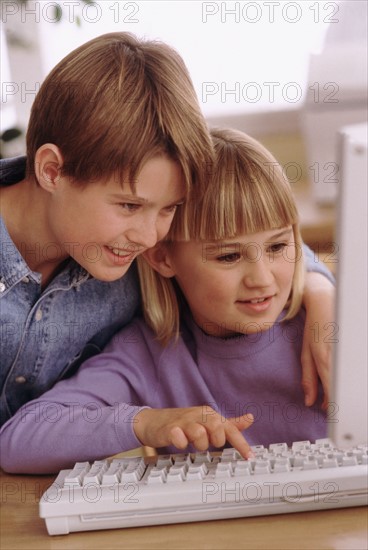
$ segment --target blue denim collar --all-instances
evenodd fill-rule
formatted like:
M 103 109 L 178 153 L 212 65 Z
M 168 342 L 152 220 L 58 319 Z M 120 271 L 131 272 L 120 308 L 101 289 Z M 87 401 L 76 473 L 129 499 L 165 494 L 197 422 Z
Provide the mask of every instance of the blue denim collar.
M 41 275 L 37 273 L 32 272 L 11 239 L 2 217 L 0 217 L 0 240 L 1 244 L 0 255 L 0 281 L 8 288 L 16 284 L 26 276 L 30 277 L 40 284 L 41 280 Z
M 1 244 L 0 255 L 0 281 L 5 287 L 0 295 L 4 295 L 4 291 L 12 287 L 26 277 L 31 278 L 36 284 L 41 284 L 41 274 L 33 271 L 29 267 L 11 239 L 4 222 L 0 216 L 0 240 Z M 54 279 L 47 288 L 48 289 L 77 287 L 91 277 L 85 269 L 73 260 L 71 258 L 63 270 Z

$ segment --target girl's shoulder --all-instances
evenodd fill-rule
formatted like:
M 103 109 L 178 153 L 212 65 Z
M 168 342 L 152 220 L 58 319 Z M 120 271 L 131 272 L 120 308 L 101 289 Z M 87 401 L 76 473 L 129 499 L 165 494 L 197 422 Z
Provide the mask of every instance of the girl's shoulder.
M 156 362 L 162 354 L 166 354 L 168 350 L 170 350 L 177 344 L 173 338 L 165 347 L 158 340 L 156 335 L 149 325 L 145 321 L 143 316 L 139 314 L 130 322 L 126 325 L 114 335 L 104 350 L 111 353 L 124 353 L 125 358 L 130 356 L 133 358 L 148 356 Z M 178 338 L 181 342 L 181 337 Z

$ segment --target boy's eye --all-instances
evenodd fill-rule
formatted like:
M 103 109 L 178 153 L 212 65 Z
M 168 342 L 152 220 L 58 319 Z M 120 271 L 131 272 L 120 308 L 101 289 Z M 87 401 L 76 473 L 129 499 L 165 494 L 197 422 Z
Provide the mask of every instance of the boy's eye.
M 137 211 L 140 207 L 141 206 L 140 204 L 128 203 L 119 203 L 119 206 L 123 207 L 121 208 L 129 212 L 133 212 Z
M 178 204 L 174 204 L 174 205 L 169 206 L 164 209 L 166 213 L 171 214 L 171 213 L 175 213 L 175 212 L 179 205 Z
M 239 253 L 235 252 L 233 253 L 229 253 L 218 257 L 217 260 L 222 263 L 233 263 L 238 262 L 241 256 Z
M 177 209 L 184 204 L 184 201 L 177 203 L 169 206 L 165 209 L 167 212 L 171 214 L 176 212 Z

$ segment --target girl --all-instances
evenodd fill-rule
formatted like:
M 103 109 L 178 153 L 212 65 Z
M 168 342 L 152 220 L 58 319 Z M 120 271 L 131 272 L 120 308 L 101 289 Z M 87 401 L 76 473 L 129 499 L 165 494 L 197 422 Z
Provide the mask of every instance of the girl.
M 309 408 L 304 403 L 300 362 L 305 316 L 302 301 L 304 267 L 297 212 L 290 187 L 281 170 L 274 167 L 275 160 L 259 143 L 242 133 L 230 130 L 212 131 L 216 159 L 212 167 L 211 182 L 200 201 L 189 203 L 185 213 L 178 212 L 166 240 L 144 254 L 139 266 L 145 315 L 145 320 L 138 318 L 114 337 L 103 353 L 87 361 L 74 377 L 60 382 L 42 397 L 23 406 L 2 429 L 2 466 L 6 471 L 28 473 L 53 472 L 79 461 L 98 459 L 142 445 L 154 446 L 161 452 L 187 448 L 199 450 L 222 447 L 228 442 L 245 457 L 253 455 L 249 445 L 316 439 L 326 435 L 325 416 L 318 408 Z

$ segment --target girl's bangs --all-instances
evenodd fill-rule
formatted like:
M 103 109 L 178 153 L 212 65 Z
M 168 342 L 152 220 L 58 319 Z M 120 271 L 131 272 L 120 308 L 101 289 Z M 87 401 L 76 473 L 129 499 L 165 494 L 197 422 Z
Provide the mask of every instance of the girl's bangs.
M 227 178 L 222 180 L 221 185 L 216 185 L 198 202 L 191 200 L 178 211 L 167 240 L 194 240 L 213 241 L 226 239 L 284 227 L 297 223 L 298 215 L 290 191 L 284 184 L 278 185 L 260 180 L 248 182 L 244 185 L 227 175 Z

